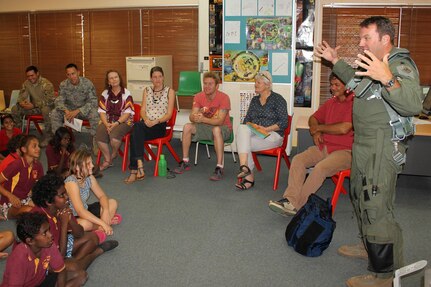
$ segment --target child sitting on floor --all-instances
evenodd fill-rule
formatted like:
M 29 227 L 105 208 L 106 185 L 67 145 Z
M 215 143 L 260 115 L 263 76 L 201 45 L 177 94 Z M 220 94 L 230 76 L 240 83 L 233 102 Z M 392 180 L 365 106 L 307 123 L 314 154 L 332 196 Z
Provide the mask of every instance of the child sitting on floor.
M 46 152 L 48 167 L 48 171 L 54 171 L 57 175 L 61 175 L 65 179 L 69 174 L 69 159 L 70 155 L 75 149 L 72 141 L 73 137 L 70 130 L 65 127 L 60 127 L 55 131 L 55 135 L 49 142 L 46 148 Z
M 15 136 L 22 133 L 21 129 L 19 129 L 15 127 L 15 123 L 11 115 L 10 114 L 6 114 L 1 117 L 1 121 L 2 127 L 0 131 L 0 160 L 3 160 L 9 153 L 9 149 L 8 151 L 7 145 L 10 139 Z
M 118 204 L 116 200 L 108 197 L 104 192 L 93 175 L 92 176 L 93 164 L 91 154 L 87 149 L 79 149 L 72 153 L 70 157 L 70 175 L 66 178 L 65 183 L 66 190 L 71 202 L 70 203 L 74 215 L 79 216 L 78 223 L 82 225 L 86 231 L 101 229 L 108 235 L 112 235 L 113 231 L 111 225 L 120 224 L 122 219 L 121 215 L 116 213 Z M 86 204 L 90 194 L 91 190 L 99 201 L 91 204 Z
M 97 230 L 98 235 L 94 232 L 85 232 L 82 226 L 78 224 L 70 209 L 68 201 L 68 196 L 64 186 L 64 182 L 62 178 L 54 174 L 47 174 L 40 179 L 34 186 L 32 190 L 32 199 L 35 205 L 31 212 L 37 212 L 44 213 L 48 218 L 49 223 L 54 242 L 58 247 L 62 255 L 69 258 L 66 262 L 66 267 L 69 271 L 69 263 L 74 263 L 78 268 L 86 270 L 91 263 L 100 255 L 107 251 L 111 250 L 118 246 L 118 241 L 112 240 L 103 242 L 106 236 L 102 231 Z
M 3 281 L 0 286 L 56 286 L 60 287 L 67 286 L 81 286 L 87 281 L 87 275 L 85 271 L 74 272 L 74 277 L 70 276 L 70 280 L 67 280 L 67 276 L 64 261 L 57 247 L 53 244 L 53 240 L 48 221 L 44 214 L 36 213 L 24 213 L 17 219 L 17 235 L 21 242 L 17 244 L 8 258 L 3 276 Z M 48 273 L 48 269 L 54 272 L 55 273 Z
M 40 153 L 39 140 L 33 135 L 26 135 L 21 142 L 20 149 L 22 156 L 14 161 L 9 165 L 5 169 L 0 175 L 0 192 L 1 196 L 0 203 L 3 208 L 3 216 L 6 218 L 16 218 L 19 213 L 30 211 L 34 205 L 31 201 L 30 194 L 31 189 L 36 181 L 43 176 L 43 168 L 41 164 L 38 160 Z
M 48 166 L 48 172 L 52 172 L 65 178 L 69 175 L 69 161 L 70 155 L 75 149 L 72 131 L 65 127 L 61 127 L 56 130 L 54 137 L 50 141 L 46 148 L 46 154 Z M 103 176 L 98 167 L 94 167 L 93 170 L 93 174 L 97 179 Z
M 11 138 L 7 145 L 8 151 L 9 149 L 9 154 L 1 161 L 0 166 L 0 173 L 11 163 L 15 160 L 19 158 L 21 155 L 20 148 L 21 142 L 25 135 L 21 134 L 19 134 Z

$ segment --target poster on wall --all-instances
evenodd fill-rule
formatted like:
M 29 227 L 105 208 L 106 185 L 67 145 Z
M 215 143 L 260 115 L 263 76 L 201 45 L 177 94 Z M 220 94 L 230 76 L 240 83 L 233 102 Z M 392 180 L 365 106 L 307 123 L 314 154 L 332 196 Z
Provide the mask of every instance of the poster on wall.
M 268 70 L 268 52 L 260 50 L 250 51 L 225 50 L 224 57 L 224 81 L 233 82 L 254 82 L 254 78 L 258 72 Z
M 294 102 L 294 107 L 311 107 L 312 91 L 313 63 L 313 48 L 314 26 L 314 0 L 297 0 L 297 21 L 296 44 L 295 67 L 295 79 Z
M 290 49 L 292 44 L 291 40 L 292 26 L 292 20 L 290 17 L 284 18 L 279 17 L 270 19 L 264 18 L 248 18 L 246 26 L 247 44 L 247 50 L 283 50 Z
M 291 84 L 293 76 L 292 73 L 292 4 L 291 0 L 224 0 L 224 41 L 223 46 L 224 53 L 223 57 L 224 63 L 224 67 L 223 72 L 224 82 L 254 82 L 254 78 L 259 72 L 268 71 L 272 74 L 274 83 L 282 83 Z
M 313 68 L 313 52 L 305 50 L 297 50 L 295 60 L 295 79 L 294 102 L 295 107 L 311 107 L 312 84 Z
M 255 91 L 248 90 L 242 90 L 244 91 L 240 91 L 240 123 L 243 123 L 244 120 L 246 115 L 251 101 L 254 96 L 256 96 L 256 95 Z

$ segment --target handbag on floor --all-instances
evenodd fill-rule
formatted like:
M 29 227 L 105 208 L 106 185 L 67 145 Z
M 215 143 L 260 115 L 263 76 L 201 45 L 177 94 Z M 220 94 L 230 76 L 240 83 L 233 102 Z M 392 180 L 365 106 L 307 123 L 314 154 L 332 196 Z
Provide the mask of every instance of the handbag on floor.
M 330 201 L 328 198 L 327 202 L 315 194 L 311 194 L 308 199 L 306 204 L 298 211 L 287 226 L 285 235 L 288 245 L 293 247 L 295 251 L 305 256 L 313 257 L 320 256 L 324 250 L 328 247 L 331 241 L 336 225 L 335 221 L 332 218 L 332 211 Z

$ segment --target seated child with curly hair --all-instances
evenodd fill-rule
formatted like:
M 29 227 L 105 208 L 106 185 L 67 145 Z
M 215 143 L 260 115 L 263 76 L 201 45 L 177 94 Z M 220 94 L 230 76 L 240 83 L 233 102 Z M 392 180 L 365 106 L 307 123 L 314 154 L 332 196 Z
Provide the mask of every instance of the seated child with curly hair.
M 7 147 L 8 142 L 15 136 L 22 133 L 21 129 L 15 127 L 15 123 L 12 116 L 10 114 L 6 114 L 1 117 L 1 121 L 2 127 L 0 131 L 0 160 L 2 160 L 9 154 L 9 150 Z
M 2 282 L 1 286 L 56 286 L 60 287 L 67 286 L 81 286 L 86 282 L 87 278 L 86 272 L 82 270 L 77 272 L 68 280 L 64 261 L 56 245 L 54 244 L 47 217 L 43 214 L 39 213 L 26 213 L 21 214 L 17 221 L 17 235 L 21 242 L 17 244 L 10 255 L 7 260 Z M 49 274 L 48 270 L 52 271 Z
M 69 199 L 64 186 L 64 180 L 60 177 L 54 174 L 47 174 L 40 179 L 34 186 L 32 190 L 32 199 L 35 205 L 32 211 L 42 213 L 47 216 L 54 242 L 58 247 L 62 255 L 67 257 L 66 263 L 66 267 L 69 271 L 69 265 L 75 264 L 78 268 L 86 270 L 91 263 L 100 255 L 107 251 L 111 250 L 118 246 L 118 242 L 114 240 L 106 241 L 102 243 L 107 236 L 100 230 L 100 235 L 105 236 L 100 239 L 96 233 L 92 232 L 85 232 L 82 226 L 78 224 L 69 206 Z
M 8 151 L 9 149 L 9 154 L 1 161 L 0 166 L 0 173 L 10 164 L 21 156 L 20 148 L 21 142 L 25 136 L 24 134 L 19 134 L 11 138 L 7 145 Z

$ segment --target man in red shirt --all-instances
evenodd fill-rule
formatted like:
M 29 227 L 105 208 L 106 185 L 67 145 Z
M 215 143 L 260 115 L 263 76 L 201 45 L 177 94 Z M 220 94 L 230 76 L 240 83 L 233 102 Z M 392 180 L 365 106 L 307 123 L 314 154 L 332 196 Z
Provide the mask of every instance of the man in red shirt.
M 310 133 L 312 136 L 315 145 L 294 157 L 289 171 L 288 186 L 281 200 L 269 202 L 269 208 L 273 211 L 281 215 L 294 215 L 307 201 L 309 195 L 316 192 L 321 186 L 326 178 L 335 174 L 339 171 L 351 168 L 351 152 L 353 140 L 352 119 L 353 96 L 346 93 L 345 85 L 332 73 L 330 76 L 330 89 L 333 96 L 309 118 Z M 307 169 L 314 166 L 312 171 L 306 179 Z
M 229 96 L 222 92 L 218 91 L 219 83 L 218 75 L 212 72 L 206 72 L 203 77 L 203 91 L 194 96 L 193 106 L 189 118 L 191 122 L 184 125 L 182 137 L 182 141 L 183 159 L 180 163 L 179 167 L 175 169 L 175 173 L 181 174 L 185 171 L 190 169 L 189 160 L 189 150 L 192 141 L 207 140 L 213 140 L 217 159 L 217 166 L 210 180 L 216 181 L 222 179 L 223 171 L 224 142 L 230 138 L 232 127 L 229 115 L 229 110 L 231 109 Z

